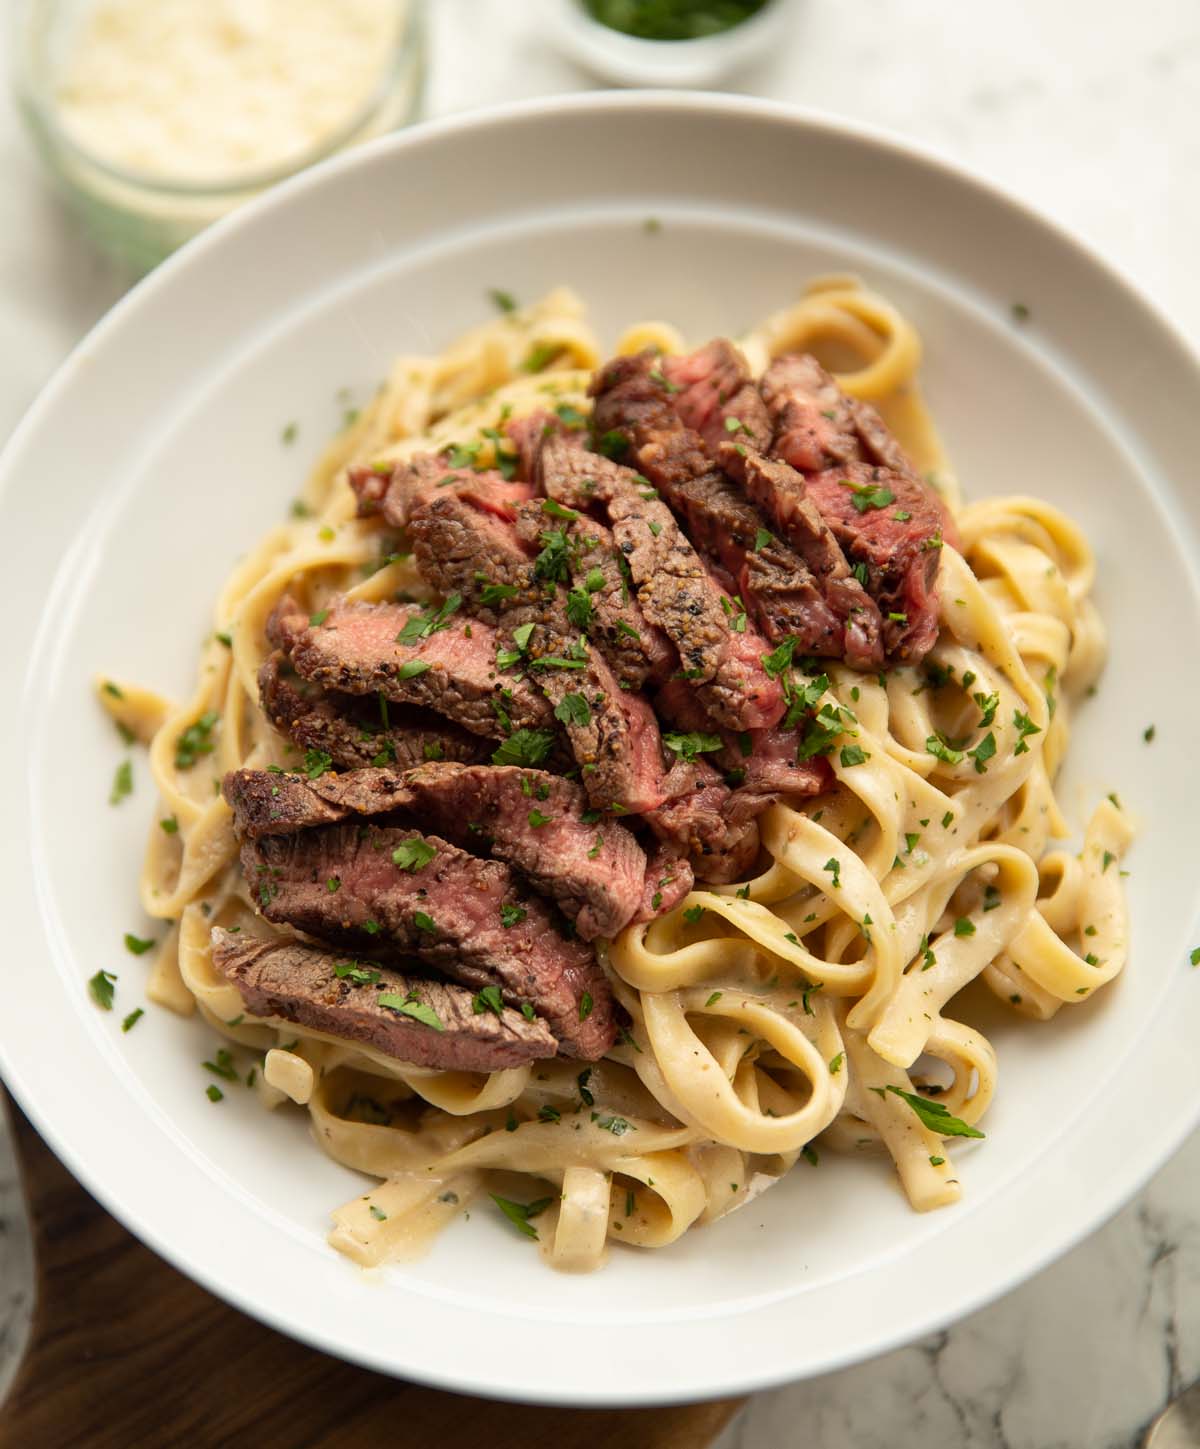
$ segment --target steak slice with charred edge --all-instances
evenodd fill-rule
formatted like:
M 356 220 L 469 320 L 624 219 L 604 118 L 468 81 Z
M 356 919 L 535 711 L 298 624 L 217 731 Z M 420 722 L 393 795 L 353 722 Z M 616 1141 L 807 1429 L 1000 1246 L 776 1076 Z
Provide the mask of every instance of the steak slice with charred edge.
M 694 873 L 690 863 L 673 845 L 661 841 L 650 855 L 647 863 L 643 891 L 639 907 L 633 918 L 634 923 L 649 921 L 674 909 L 694 887 Z
M 348 472 L 348 481 L 357 498 L 359 516 L 381 515 L 392 527 L 407 528 L 414 509 L 439 496 L 452 496 L 475 508 L 511 520 L 516 504 L 531 497 L 534 490 L 526 483 L 504 480 L 498 472 L 490 470 L 476 472 L 468 468 L 451 468 L 443 456 L 424 453 L 395 463 L 352 467 Z
M 721 444 L 717 458 L 728 475 L 740 483 L 751 500 L 786 541 L 787 567 L 797 565 L 810 581 L 822 607 L 813 602 L 811 614 L 795 609 L 784 632 L 795 635 L 801 653 L 841 657 L 857 668 L 876 669 L 883 661 L 883 624 L 878 605 L 852 571 L 835 534 L 814 501 L 807 497 L 805 479 L 787 463 L 753 452 L 741 444 Z M 814 633 L 828 619 L 835 621 L 832 635 L 813 643 Z M 770 559 L 779 552 L 774 537 L 762 553 Z M 804 627 L 809 618 L 814 627 Z
M 884 616 L 884 642 L 890 661 L 907 663 L 919 662 L 936 641 L 939 624 L 937 577 L 945 528 L 958 537 L 940 504 L 913 477 L 858 461 L 807 476 L 807 493 L 820 510 L 850 560 L 865 571 L 867 589 L 877 601 Z
M 212 934 L 212 961 L 217 970 L 237 987 L 247 1011 L 255 1016 L 280 1018 L 349 1041 L 359 1042 L 396 1059 L 423 1067 L 488 1073 L 556 1055 L 556 1041 L 545 1023 L 504 1006 L 500 1012 L 475 1010 L 473 992 L 456 984 L 425 980 L 373 962 L 359 962 L 288 939 L 269 940 L 216 928 Z M 387 996 L 432 1012 L 440 1025 L 435 1027 L 400 1009 L 379 1004 Z
M 760 451 L 769 447 L 772 437 L 771 420 L 741 351 L 728 339 L 716 338 L 690 355 L 666 357 L 661 360 L 660 369 L 671 392 L 674 409 L 685 426 L 700 434 L 711 454 L 724 441 L 732 437 Z
M 836 382 L 810 354 L 777 357 L 763 377 L 761 387 L 775 429 L 772 452 L 806 474 L 807 495 L 822 514 L 851 563 L 865 567 L 867 588 L 885 615 L 902 615 L 885 620 L 883 643 L 894 661 L 918 662 L 937 637 L 938 617 L 936 582 L 941 541 L 957 546 L 958 536 L 950 513 L 934 489 L 918 476 L 913 465 L 874 407 L 844 395 Z
M 387 769 L 363 769 L 340 775 L 327 773 L 314 778 L 256 770 L 238 770 L 224 776 L 224 795 L 233 809 L 238 835 L 256 838 L 401 811 L 462 847 L 488 853 L 518 868 L 539 891 L 554 898 L 584 939 L 612 938 L 628 923 L 638 906 L 647 869 L 645 855 L 630 831 L 612 819 L 600 825 L 584 820 L 585 800 L 578 785 L 543 771 L 508 767 L 433 765 L 403 772 Z
M 405 626 L 430 616 L 413 605 L 350 603 L 336 598 L 327 606 L 322 624 L 312 625 L 306 612 L 289 596 L 284 596 L 270 617 L 267 630 L 271 642 L 287 651 L 298 673 L 322 685 L 358 695 L 370 694 L 435 710 L 476 734 L 502 739 L 508 732 L 496 711 L 501 708 L 514 729 L 549 726 L 552 712 L 540 694 L 522 678 L 501 676 L 496 665 L 496 634 L 486 623 L 451 618 L 425 636 L 403 644 L 396 639 Z
M 568 545 L 564 550 L 571 588 L 567 606 L 570 617 L 581 626 L 607 660 L 622 689 L 638 690 L 649 680 L 662 682 L 677 665 L 678 653 L 664 632 L 646 620 L 634 592 L 624 576 L 612 531 L 582 511 L 574 518 L 548 518 L 537 504 L 529 504 L 518 510 L 517 533 L 528 548 L 541 548 L 552 524 L 565 535 Z
M 605 458 L 550 437 L 541 448 L 542 479 L 549 495 L 569 507 L 582 507 L 595 500 L 605 505 L 619 552 L 629 570 L 643 614 L 650 623 L 662 629 L 678 649 L 683 673 L 696 687 L 711 714 L 734 729 L 761 726 L 779 718 L 783 710 L 782 692 L 761 666 L 768 646 L 755 632 L 735 633 L 721 601 L 722 595 L 669 509 L 639 475 Z
M 490 758 L 493 745 L 428 711 L 396 704 L 380 704 L 378 700 L 326 690 L 296 674 L 284 654 L 276 650 L 264 660 L 258 675 L 260 702 L 272 725 L 302 749 L 327 754 L 333 764 L 343 769 L 390 764 L 402 770 L 433 760 L 477 762 Z
M 240 859 L 253 901 L 267 920 L 292 926 L 316 938 L 364 952 L 381 950 L 409 953 L 474 989 L 495 985 L 511 1006 L 529 1005 L 547 1021 L 565 1052 L 592 1060 L 603 1055 L 615 1037 L 612 991 L 590 945 L 563 935 L 563 923 L 543 900 L 524 891 L 509 866 L 472 856 L 442 838 L 367 824 L 333 825 L 244 843 Z
M 689 858 L 697 880 L 723 884 L 744 877 L 753 866 L 759 852 L 759 832 L 755 817 L 770 804 L 770 799 L 731 791 L 716 771 L 701 759 L 676 767 L 670 775 L 678 790 L 662 807 L 645 815 L 646 822 L 663 843 Z
M 766 730 L 749 731 L 736 735 L 721 730 L 705 715 L 692 694 L 677 681 L 670 681 L 656 696 L 656 709 L 661 716 L 687 734 L 716 734 L 722 742 L 719 751 L 704 751 L 704 759 L 725 772 L 727 784 L 737 777 L 739 783 L 733 786 L 735 794 L 808 798 L 832 787 L 834 777 L 828 762 L 820 757 L 797 760 L 798 733 L 778 725 Z

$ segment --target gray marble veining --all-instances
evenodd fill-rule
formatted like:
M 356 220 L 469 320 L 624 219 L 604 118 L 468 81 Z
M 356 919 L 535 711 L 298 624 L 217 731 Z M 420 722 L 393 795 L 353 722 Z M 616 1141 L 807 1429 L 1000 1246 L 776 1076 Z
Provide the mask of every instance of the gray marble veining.
M 797 0 L 793 41 L 738 87 L 870 122 L 936 147 L 994 179 L 1082 235 L 1167 307 L 1185 331 L 1200 337 L 1200 278 L 1194 263 L 1200 226 L 1200 6 L 1193 0 L 1143 0 L 1136 6 L 1084 5 L 1081 0 L 1042 0 L 1036 5 L 948 5 L 912 0 Z M 1196 1137 L 1120 1215 L 1067 1257 L 1009 1296 L 932 1338 L 853 1369 L 756 1397 L 720 1440 L 720 1449 L 1079 1449 L 1131 1449 L 1166 1398 L 1200 1373 L 1200 1137 Z M 0 437 L 6 436 L 44 377 L 121 291 L 121 280 L 76 237 L 47 193 L 12 113 L 0 112 Z M 435 115 L 521 95 L 551 94 L 590 83 L 537 34 L 535 5 L 504 0 L 435 0 L 429 108 Z M 23 1342 L 30 1308 L 29 1246 L 5 1132 L 0 1127 L 0 1394 Z

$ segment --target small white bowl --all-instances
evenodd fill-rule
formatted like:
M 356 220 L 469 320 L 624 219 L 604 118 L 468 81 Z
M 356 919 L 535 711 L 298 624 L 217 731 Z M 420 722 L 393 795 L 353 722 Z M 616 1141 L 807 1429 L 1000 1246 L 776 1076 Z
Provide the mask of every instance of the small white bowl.
M 593 19 L 580 0 L 541 0 L 547 32 L 568 57 L 612 84 L 635 87 L 706 88 L 761 57 L 778 42 L 791 17 L 794 0 L 770 0 L 757 14 L 721 33 L 692 40 L 664 41 L 647 40 L 621 33 Z

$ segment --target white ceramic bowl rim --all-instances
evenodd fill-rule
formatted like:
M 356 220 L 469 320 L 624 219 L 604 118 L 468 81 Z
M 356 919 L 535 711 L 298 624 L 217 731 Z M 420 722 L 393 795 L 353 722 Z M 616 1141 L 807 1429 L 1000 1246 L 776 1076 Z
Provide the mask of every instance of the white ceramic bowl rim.
M 150 1246 L 232 1304 L 326 1351 L 453 1390 L 529 1400 L 605 1404 L 679 1401 L 757 1389 L 805 1373 L 824 1372 L 887 1350 L 983 1305 L 1076 1243 L 1114 1212 L 1172 1152 L 1200 1118 L 1189 1042 L 1179 1040 L 1195 1010 L 1174 983 L 1157 1003 L 1153 1018 L 1161 1026 L 1160 1049 L 1143 1054 L 1135 1094 L 1106 1079 L 1097 1089 L 1097 1100 L 1048 1162 L 1045 1154 L 1030 1168 L 1046 1201 L 1068 1198 L 1076 1212 L 1069 1219 L 1062 1211 L 1017 1242 L 1005 1240 L 1009 1260 L 998 1265 L 989 1251 L 978 1271 L 967 1272 L 960 1235 L 948 1230 L 944 1242 L 955 1254 L 951 1287 L 933 1290 L 901 1316 L 883 1306 L 853 1342 L 835 1344 L 818 1360 L 799 1365 L 782 1353 L 728 1371 L 717 1354 L 687 1362 L 694 1324 L 677 1325 L 681 1371 L 667 1385 L 602 1374 L 564 1390 L 539 1372 L 522 1376 L 458 1358 L 452 1349 L 410 1340 L 401 1349 L 368 1341 L 349 1343 L 326 1327 L 319 1309 L 303 1313 L 299 1291 L 288 1305 L 264 1293 L 232 1268 L 220 1245 L 188 1242 L 158 1196 L 121 1162 L 123 1122 L 114 1125 L 111 1151 L 86 1122 L 86 1108 L 75 1119 L 58 1105 L 48 1110 L 38 1088 L 37 1046 L 0 1021 L 0 1064 L 15 1096 L 49 1144 L 96 1197 Z M 719 117 L 854 140 L 865 149 L 917 165 L 1015 217 L 1020 228 L 1073 261 L 1082 276 L 1115 307 L 1140 315 L 1195 397 L 1200 397 L 1200 362 L 1186 341 L 1149 301 L 1089 249 L 1030 210 L 936 155 L 867 127 L 772 103 L 730 97 L 629 92 L 542 100 L 469 113 L 381 139 L 299 175 L 211 228 L 134 289 L 85 339 L 33 406 L 0 458 L 0 507 L 9 507 L 18 474 L 31 471 L 28 449 L 78 372 L 101 349 L 117 341 L 127 321 L 153 312 L 187 274 L 267 215 L 287 208 L 331 177 L 455 137 L 465 143 L 483 130 L 566 116 L 590 115 L 598 125 L 615 113 Z M 35 908 L 24 842 L 6 841 L 10 914 L 31 917 Z M 33 672 L 32 660 L 17 656 L 0 664 L 0 679 L 13 702 L 25 698 Z M 1105 1174 L 1093 1171 L 1107 1134 L 1122 1145 Z M 186 1143 L 163 1138 L 164 1154 L 175 1153 L 181 1174 L 187 1167 Z M 225 1189 L 213 1176 L 199 1190 L 217 1205 Z M 1010 1204 L 1031 1186 L 1022 1180 L 996 1195 Z M 613 1353 L 634 1360 L 638 1344 L 634 1336 Z M 1090 1174 L 1086 1199 L 1073 1184 L 1086 1169 Z M 18 727 L 4 721 L 0 739 Z M 740 1333 L 735 1319 L 726 1332 Z

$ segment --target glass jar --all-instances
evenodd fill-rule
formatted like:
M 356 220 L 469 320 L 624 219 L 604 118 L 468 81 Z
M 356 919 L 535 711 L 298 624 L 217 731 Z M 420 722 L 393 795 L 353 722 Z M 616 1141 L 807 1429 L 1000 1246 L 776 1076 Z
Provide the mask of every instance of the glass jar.
M 426 71 L 422 0 L 357 0 L 357 17 L 370 23 L 377 53 L 360 52 L 368 27 L 343 35 L 324 33 L 352 15 L 341 0 L 312 0 L 326 10 L 284 7 L 278 0 L 20 0 L 15 17 L 14 82 L 17 100 L 42 157 L 86 227 L 107 252 L 142 273 L 214 220 L 273 184 L 330 155 L 414 120 L 419 106 Z M 338 63 L 360 43 L 356 76 L 370 81 L 335 98 L 342 111 L 337 124 L 321 135 L 287 137 L 288 119 L 302 120 L 313 111 L 287 89 L 323 84 L 333 102 Z M 208 117 L 216 134 L 231 120 L 243 125 L 237 138 L 238 162 L 204 170 Z M 154 111 L 141 151 L 158 149 L 133 161 L 118 152 L 136 130 L 140 104 Z M 290 9 L 286 33 L 262 31 L 262 23 L 278 20 L 282 9 Z M 129 76 L 140 90 L 134 103 L 115 63 L 130 63 Z M 230 88 L 231 64 L 244 65 L 246 85 Z M 135 53 L 162 42 L 150 66 Z M 310 17 L 310 56 L 304 55 L 304 15 Z M 98 128 L 88 135 L 88 104 Z M 202 77 L 213 81 L 212 92 L 198 86 Z M 81 83 L 82 61 L 92 65 Z M 276 116 L 263 109 L 278 100 Z M 232 63 L 230 50 L 244 47 Z

